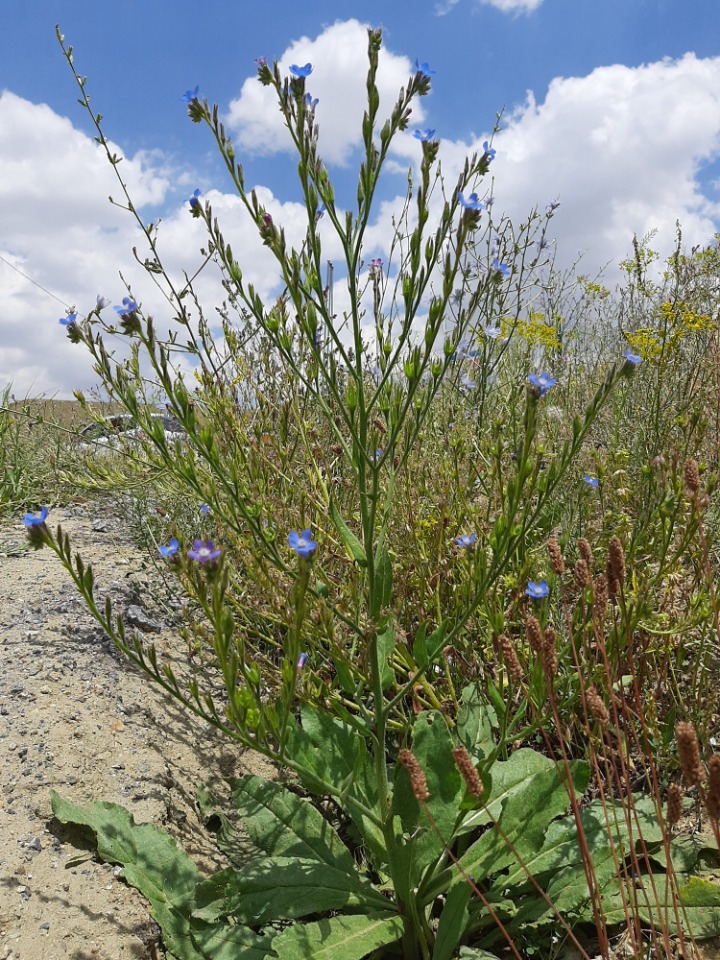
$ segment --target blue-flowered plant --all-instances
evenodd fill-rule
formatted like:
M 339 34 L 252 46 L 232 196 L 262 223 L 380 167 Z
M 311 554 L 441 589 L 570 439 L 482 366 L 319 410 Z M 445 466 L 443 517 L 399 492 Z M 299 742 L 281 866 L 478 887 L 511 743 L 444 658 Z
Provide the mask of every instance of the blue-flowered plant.
M 148 270 L 165 284 L 176 330 L 163 339 L 130 290 L 117 311 L 132 352 L 129 364 L 115 359 L 103 339 L 116 331 L 95 309 L 74 324 L 76 338 L 89 348 L 108 393 L 144 430 L 143 451 L 173 492 L 187 496 L 196 524 L 212 525 L 214 539 L 201 539 L 191 527 L 157 548 L 181 594 L 193 600 L 199 616 L 182 626 L 217 672 L 198 671 L 187 686 L 96 597 L 92 572 L 75 559 L 67 537 L 30 513 L 33 544 L 55 549 L 98 622 L 126 656 L 186 707 L 240 744 L 269 757 L 295 778 L 290 784 L 243 777 L 231 783 L 233 801 L 253 851 L 207 880 L 152 833 L 144 839 L 166 857 L 133 864 L 134 881 L 156 903 L 170 873 L 193 878 L 171 910 L 160 911 L 170 952 L 185 956 L 348 958 L 403 956 L 404 960 L 450 960 L 514 942 L 592 919 L 616 905 L 610 884 L 594 890 L 595 861 L 580 840 L 606 817 L 599 800 L 580 809 L 589 767 L 553 751 L 561 725 L 548 712 L 560 654 L 550 629 L 530 650 L 540 659 L 522 668 L 509 635 L 526 619 L 552 613 L 551 590 L 538 556 L 556 517 L 558 490 L 578 476 L 573 466 L 629 358 L 607 368 L 590 401 L 547 457 L 545 394 L 559 378 L 526 372 L 511 345 L 525 295 L 542 263 L 536 246 L 548 220 L 535 215 L 516 235 L 508 221 L 484 225 L 479 188 L 497 154 L 488 141 L 466 161 L 450 190 L 439 175 L 439 143 L 432 129 L 414 132 L 424 146 L 394 236 L 380 258 L 372 241 L 377 187 L 394 138 L 408 130 L 415 101 L 429 92 L 433 69 L 420 61 L 382 120 L 377 80 L 382 34 L 368 33 L 368 100 L 362 123 L 363 154 L 352 204 L 338 198 L 320 150 L 312 98 L 303 89 L 312 67 L 257 61 L 259 82 L 273 90 L 294 148 L 307 217 L 297 244 L 249 185 L 218 112 L 191 90 L 184 97 L 191 120 L 209 127 L 246 215 L 246 223 L 273 257 L 279 283 L 265 302 L 232 251 L 210 202 L 190 197 L 191 214 L 201 219 L 228 298 L 222 309 L 222 344 L 190 310 L 197 297 L 190 281 L 179 288 L 163 267 L 156 229 L 137 218 L 150 249 Z M 116 809 L 84 812 L 55 797 L 55 815 L 84 822 L 97 831 L 103 852 L 112 829 L 134 838 L 133 828 Z M 186 433 L 185 446 L 170 442 L 147 413 L 150 394 L 161 396 Z M 605 867 L 626 839 L 626 822 L 617 816 L 599 847 Z M 326 230 L 342 252 L 332 280 L 323 280 Z M 548 738 L 545 754 L 513 746 L 543 732 Z M 184 376 L 176 357 L 183 341 L 196 378 Z M 333 283 L 345 292 L 342 317 L 333 311 Z M 447 452 L 437 462 L 422 455 L 430 442 Z M 504 405 L 492 395 L 498 381 L 510 400 Z M 552 898 L 568 905 L 566 922 Z M 198 502 L 213 510 L 198 518 Z M 640 811 L 650 824 L 655 808 Z

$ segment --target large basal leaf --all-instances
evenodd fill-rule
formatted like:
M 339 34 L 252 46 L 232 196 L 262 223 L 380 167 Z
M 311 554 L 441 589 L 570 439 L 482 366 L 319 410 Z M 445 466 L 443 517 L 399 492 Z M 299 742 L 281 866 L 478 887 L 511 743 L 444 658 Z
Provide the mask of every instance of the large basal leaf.
M 686 934 L 690 934 L 696 939 L 706 939 L 720 935 L 720 885 L 717 881 L 699 877 L 684 877 L 676 875 L 679 885 L 679 910 L 680 924 Z M 638 912 L 642 921 L 648 925 L 651 916 L 656 925 L 664 925 L 671 934 L 676 934 L 678 926 L 670 892 L 666 888 L 664 875 L 658 874 L 655 883 L 660 903 L 655 902 L 647 880 L 644 884 L 649 891 L 650 907 L 641 893 L 638 897 L 639 904 Z M 624 912 L 617 889 L 617 882 L 603 890 L 603 899 L 607 924 L 624 923 Z
M 365 916 L 339 916 L 309 924 L 296 924 L 284 931 L 273 940 L 273 949 L 282 960 L 361 960 L 373 951 L 398 940 L 403 935 L 403 922 L 398 916 L 369 915 Z
M 311 792 L 321 796 L 330 792 L 328 784 L 342 789 L 341 805 L 356 826 L 376 864 L 388 862 L 381 829 L 363 813 L 359 805 L 371 810 L 377 807 L 377 789 L 374 769 L 366 740 L 349 725 L 306 705 L 301 709 L 301 725 L 292 717 L 288 726 L 287 751 L 294 761 L 303 767 L 300 777 L 304 786 Z
M 333 910 L 353 909 L 362 911 L 392 909 L 392 904 L 367 881 L 357 874 L 351 875 L 318 860 L 303 860 L 280 858 L 262 858 L 247 865 L 239 870 L 227 870 L 204 884 L 198 884 L 195 916 L 210 922 L 220 916 L 231 916 L 238 922 L 255 926 L 263 925 L 279 919 L 285 920 Z
M 308 801 L 299 797 L 280 784 L 250 775 L 228 781 L 232 791 L 232 801 L 242 820 L 242 827 L 254 846 L 269 856 L 319 861 L 350 874 L 356 874 L 355 861 L 336 832 L 318 810 Z
M 567 790 L 562 780 L 565 771 L 548 758 L 527 749 L 515 751 L 508 761 L 494 763 L 491 795 L 487 808 L 499 825 L 500 830 L 492 826 L 469 849 L 460 860 L 463 867 L 478 882 L 503 870 L 517 862 L 517 856 L 527 863 L 542 848 L 547 830 L 552 821 L 566 812 L 570 803 Z M 586 789 L 588 777 L 587 764 L 576 763 L 570 766 L 576 791 L 581 794 Z M 468 816 L 462 825 L 464 830 L 469 823 L 479 826 L 489 821 L 486 809 Z M 464 882 L 461 876 L 456 875 L 451 883 Z
M 271 941 L 240 925 L 209 924 L 191 917 L 199 874 L 195 865 L 167 834 L 149 824 L 136 824 L 127 810 L 115 804 L 99 802 L 83 808 L 63 799 L 51 790 L 51 802 L 54 816 L 62 822 L 87 826 L 97 835 L 98 856 L 106 862 L 120 864 L 123 868 L 121 876 L 144 895 L 150 903 L 153 916 L 161 928 L 168 956 L 183 960 L 264 960 L 268 955 Z
M 425 774 L 430 795 L 427 801 L 427 807 L 445 843 L 451 843 L 460 813 L 460 804 L 465 794 L 465 785 L 452 756 L 454 743 L 442 714 L 434 710 L 418 715 L 413 727 L 412 751 Z M 414 796 L 407 771 L 397 763 L 394 781 L 393 812 L 399 816 L 404 830 L 409 835 L 413 835 L 415 870 L 417 880 L 427 864 L 435 860 L 444 851 L 443 843 L 431 825 L 426 813 Z
M 457 721 L 457 735 L 472 757 L 478 760 L 485 758 L 491 754 L 495 746 L 493 735 L 493 727 L 497 725 L 497 720 L 495 710 L 488 702 L 482 686 L 479 682 L 467 686 L 462 690 L 461 701 Z

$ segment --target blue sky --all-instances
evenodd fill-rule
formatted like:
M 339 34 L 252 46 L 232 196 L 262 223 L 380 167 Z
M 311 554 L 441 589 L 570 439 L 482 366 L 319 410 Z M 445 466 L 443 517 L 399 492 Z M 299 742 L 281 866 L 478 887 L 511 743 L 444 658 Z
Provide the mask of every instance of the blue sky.
M 74 48 L 77 70 L 86 75 L 94 107 L 105 116 L 105 131 L 126 158 L 126 169 L 144 216 L 165 218 L 168 259 L 179 268 L 194 264 L 202 238 L 183 201 L 198 185 L 241 231 L 230 188 L 206 130 L 190 123 L 178 96 L 196 83 L 228 120 L 250 183 L 258 185 L 290 226 L 297 217 L 294 167 L 271 109 L 258 96 L 252 58 L 262 55 L 287 63 L 312 59 L 316 69 L 307 86 L 317 97 L 322 140 L 341 189 L 353 180 L 357 152 L 343 119 L 360 109 L 364 74 L 355 64 L 365 25 L 383 26 L 388 63 L 383 91 L 388 99 L 418 58 L 435 68 L 432 93 L 419 105 L 418 126 L 435 128 L 445 169 L 452 174 L 465 154 L 490 134 L 496 111 L 506 108 L 494 169 L 496 203 L 516 219 L 557 197 L 562 202 L 553 223 L 559 258 L 568 263 L 582 250 L 585 273 L 616 264 L 629 252 L 633 234 L 658 228 L 658 248 L 669 250 L 675 220 L 680 218 L 689 244 L 708 242 L 720 225 L 717 158 L 720 154 L 720 7 L 709 0 L 431 0 L 324 0 L 308 4 L 278 0 L 271 4 L 209 0 L 201 6 L 181 0 L 126 0 L 122 3 L 36 0 L 14 5 L 5 16 L 0 74 L 0 183 L 4 215 L 0 227 L 0 271 L 6 293 L 0 308 L 0 388 L 11 380 L 17 392 L 65 394 L 94 382 L 86 359 L 52 328 L 65 303 L 87 311 L 99 291 L 120 302 L 118 271 L 131 272 L 135 229 L 106 204 L 110 184 L 94 153 L 89 124 L 76 102 L 76 88 L 53 33 L 56 21 Z M 396 174 L 384 183 L 385 215 L 404 188 L 404 169 L 418 161 L 419 145 L 408 137 L 391 157 Z M 379 215 L 368 256 L 383 254 L 390 237 Z M 266 262 L 248 246 L 247 261 L 261 278 Z M 39 356 L 34 342 L 54 337 L 48 356 Z M 19 270 L 59 298 L 55 302 Z

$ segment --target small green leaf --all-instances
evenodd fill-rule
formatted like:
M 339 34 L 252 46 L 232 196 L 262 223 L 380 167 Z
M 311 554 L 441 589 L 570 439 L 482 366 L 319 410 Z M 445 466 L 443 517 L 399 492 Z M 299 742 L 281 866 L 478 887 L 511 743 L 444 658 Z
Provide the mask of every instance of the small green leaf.
M 395 624 L 392 618 L 388 620 L 384 629 L 378 633 L 377 640 L 377 653 L 383 691 L 391 686 L 395 680 L 395 674 L 390 666 L 389 661 L 395 646 Z
M 330 511 L 333 522 L 345 545 L 353 559 L 362 567 L 367 567 L 367 560 L 364 548 L 357 537 L 354 535 L 340 515 L 334 502 L 330 502 Z
M 498 725 L 495 710 L 488 702 L 484 692 L 483 686 L 479 681 L 465 687 L 462 692 L 460 708 L 458 712 L 457 727 L 458 737 L 471 755 L 479 760 L 488 757 L 494 750 L 493 728 Z
M 375 559 L 375 585 L 371 615 L 375 622 L 380 617 L 382 610 L 390 604 L 392 596 L 392 567 L 388 552 L 382 545 L 378 550 Z

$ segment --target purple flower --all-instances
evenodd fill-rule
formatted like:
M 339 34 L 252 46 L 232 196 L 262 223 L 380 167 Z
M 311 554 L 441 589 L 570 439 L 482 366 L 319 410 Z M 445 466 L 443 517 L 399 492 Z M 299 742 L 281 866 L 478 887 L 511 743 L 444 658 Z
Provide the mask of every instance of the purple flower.
M 584 482 L 590 487 L 595 488 L 599 488 L 599 479 L 592 476 L 586 473 L 583 477 Z
M 435 129 L 429 129 L 422 130 L 415 130 L 413 134 L 414 138 L 419 140 L 422 142 L 426 142 L 431 141 L 435 133 Z
M 488 162 L 492 162 L 496 155 L 496 150 L 490 146 L 488 141 L 486 140 L 483 145 L 484 156 L 488 158 Z
M 69 326 L 76 323 L 77 319 L 77 314 L 74 312 L 68 314 L 64 317 L 59 318 L 58 323 L 64 326 Z
M 311 110 L 317 106 L 319 102 L 319 98 L 312 98 L 311 93 L 306 93 L 305 100 L 307 108 Z
M 122 299 L 122 306 L 114 306 L 114 310 L 118 313 L 119 316 L 125 316 L 134 312 L 138 309 L 135 301 L 128 297 Z
M 191 210 L 199 209 L 199 196 L 201 195 L 201 191 L 197 188 L 193 193 L 193 194 L 188 200 Z
M 484 206 L 482 202 L 479 199 L 477 193 L 473 193 L 466 199 L 463 193 L 459 191 L 458 196 L 458 201 L 463 208 L 473 210 L 482 210 Z
M 547 391 L 556 384 L 557 379 L 545 372 L 538 375 L 536 374 L 530 374 L 528 377 L 528 382 L 538 390 L 541 397 L 544 396 Z
M 292 75 L 297 78 L 306 78 L 312 73 L 313 69 L 312 64 L 308 62 L 303 66 L 299 66 L 295 64 L 290 64 L 289 70 Z
M 37 515 L 29 512 L 24 515 L 23 522 L 26 527 L 37 527 L 44 524 L 49 512 L 47 507 L 43 506 Z
M 474 533 L 468 534 L 463 534 L 455 537 L 455 544 L 463 548 L 469 548 L 475 543 L 476 539 L 476 533 L 472 532 Z
M 634 354 L 630 349 L 625 349 L 624 356 L 627 362 L 633 366 L 633 367 L 638 365 L 642 362 L 642 358 L 639 354 Z
M 199 89 L 199 84 L 193 89 L 187 90 L 179 99 L 183 102 L 190 103 L 198 97 Z
M 263 67 L 266 65 L 267 59 L 264 55 L 260 57 L 254 58 L 254 63 L 259 67 Z
M 173 557 L 177 554 L 179 547 L 179 542 L 177 538 L 171 538 L 167 545 L 159 545 L 158 548 L 160 554 L 167 558 Z
M 383 262 L 381 258 L 371 258 L 370 269 L 373 270 L 381 270 L 383 266 Z
M 421 74 L 426 77 L 430 77 L 437 72 L 431 68 L 427 62 L 420 63 L 416 58 L 415 64 L 415 68 L 416 72 Z
M 307 558 L 315 551 L 317 544 L 312 538 L 312 533 L 310 529 L 304 529 L 300 535 L 297 531 L 291 531 L 288 536 L 288 541 L 289 545 L 300 557 Z
M 542 599 L 547 597 L 550 591 L 549 586 L 546 580 L 542 580 L 538 583 L 529 580 L 525 593 L 530 599 Z
M 203 564 L 216 560 L 221 555 L 221 548 L 215 548 L 212 540 L 205 541 L 199 540 L 194 540 L 192 549 L 188 551 L 188 557 L 193 560 Z
M 505 263 L 501 263 L 497 257 L 495 257 L 493 263 L 493 270 L 498 273 L 499 273 L 504 277 L 510 276 L 510 269 Z
M 298 656 L 297 667 L 298 670 L 302 670 L 307 662 L 308 657 L 307 653 L 303 652 Z
M 271 227 L 273 223 L 272 216 L 268 213 L 264 213 L 262 219 L 266 227 Z

